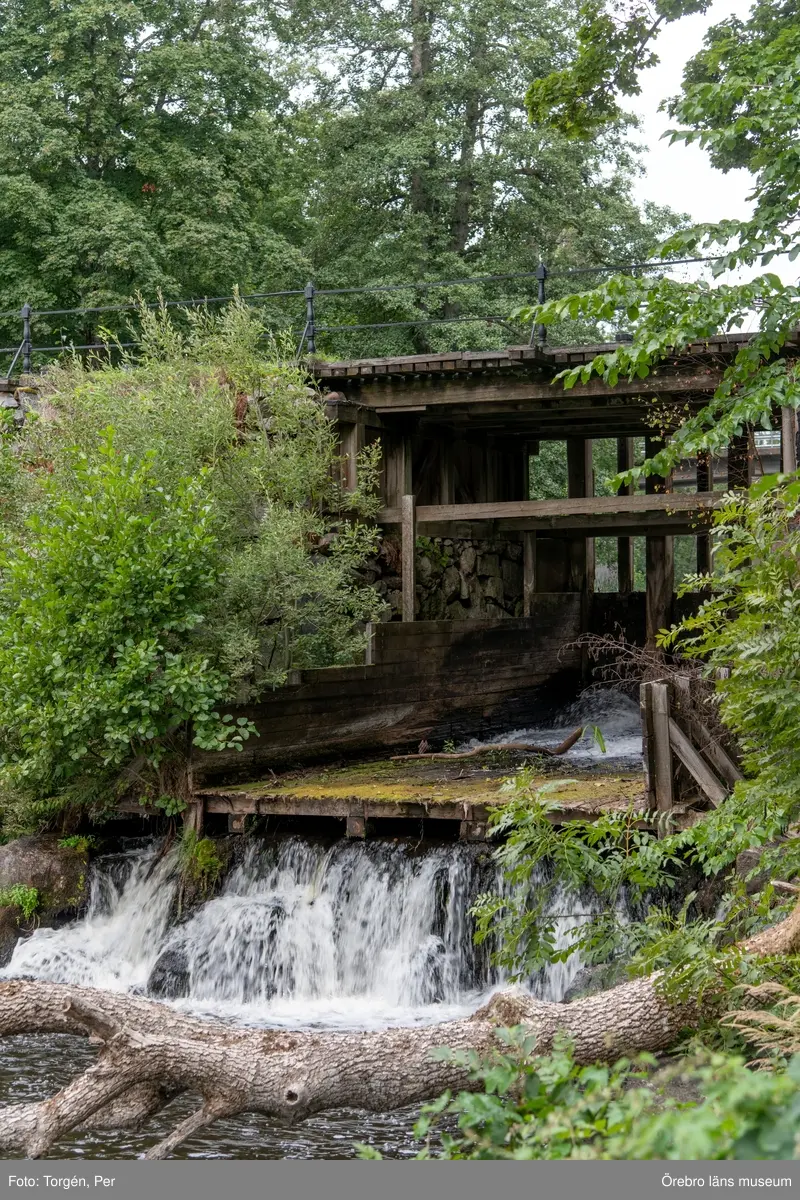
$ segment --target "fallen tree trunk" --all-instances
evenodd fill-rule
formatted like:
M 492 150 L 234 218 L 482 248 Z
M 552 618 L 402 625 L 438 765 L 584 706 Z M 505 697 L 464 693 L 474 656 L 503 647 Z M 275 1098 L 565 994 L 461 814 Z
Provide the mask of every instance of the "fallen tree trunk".
M 469 751 L 437 752 L 429 752 L 406 755 L 393 756 L 390 761 L 407 761 L 423 759 L 441 761 L 471 759 L 497 751 L 516 752 L 524 752 L 547 757 L 562 756 L 577 743 L 584 731 L 580 726 L 561 743 L 555 747 L 547 747 L 526 743 L 493 743 L 473 748 Z
M 347 1107 L 383 1111 L 434 1098 L 447 1088 L 464 1089 L 472 1086 L 465 1068 L 430 1053 L 441 1046 L 488 1055 L 495 1046 L 497 1028 L 522 1025 L 536 1038 L 537 1048 L 546 1053 L 559 1031 L 572 1037 L 578 1062 L 612 1061 L 620 1056 L 669 1048 L 682 1032 L 713 1010 L 713 996 L 677 1003 L 660 992 L 656 974 L 568 1004 L 545 1003 L 519 991 L 502 991 L 471 1017 L 431 1026 L 362 1033 L 250 1030 L 197 1020 L 157 1002 L 103 990 L 20 980 L 0 984 L 0 1036 L 62 1032 L 94 1037 L 103 1044 L 96 1062 L 68 1086 L 44 1103 L 0 1107 L 0 1151 L 40 1158 L 66 1132 L 89 1121 L 111 1127 L 135 1127 L 179 1093 L 189 1092 L 202 1098 L 200 1107 L 148 1153 L 149 1158 L 166 1158 L 188 1135 L 222 1117 L 255 1110 L 290 1122 L 327 1109 Z M 788 918 L 741 945 L 747 953 L 768 955 L 800 949 L 800 903 Z

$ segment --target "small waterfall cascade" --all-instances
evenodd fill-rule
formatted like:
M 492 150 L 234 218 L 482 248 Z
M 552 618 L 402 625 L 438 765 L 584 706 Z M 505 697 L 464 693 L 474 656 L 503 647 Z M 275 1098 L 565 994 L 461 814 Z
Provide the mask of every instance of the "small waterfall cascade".
M 576 746 L 570 751 L 564 764 L 576 769 L 640 770 L 642 766 L 642 738 L 641 717 L 638 703 L 623 693 L 606 688 L 600 688 L 586 692 L 574 702 L 560 711 L 553 722 L 545 725 L 507 730 L 485 743 L 480 743 L 474 739 L 466 743 L 466 748 L 493 742 L 525 742 L 555 747 L 566 734 L 579 725 L 587 727 L 596 726 L 601 730 L 606 750 L 601 749 L 588 728 Z
M 444 1020 L 473 1010 L 502 979 L 490 962 L 490 946 L 475 947 L 470 907 L 481 892 L 499 890 L 498 872 L 485 848 L 462 843 L 419 848 L 400 841 L 340 841 L 330 845 L 294 837 L 273 841 L 252 840 L 217 896 L 196 908 L 182 924 L 172 924 L 177 884 L 174 858 L 147 849 L 98 860 L 94 868 L 90 904 L 85 918 L 59 930 L 40 930 L 18 943 L 6 974 L 166 995 L 183 1008 L 227 1019 L 274 1026 L 363 1028 Z M 557 944 L 568 945 L 571 930 L 589 916 L 589 905 L 557 888 L 550 903 L 557 920 Z M 582 965 L 574 954 L 567 962 L 544 969 L 530 984 L 541 998 L 560 1000 Z
M 39 929 L 31 936 L 18 942 L 8 967 L 0 976 L 26 975 L 45 980 L 126 991 L 144 988 L 168 932 L 177 888 L 173 856 L 161 857 L 152 849 L 105 857 L 92 868 L 87 913 L 83 919 L 58 929 Z

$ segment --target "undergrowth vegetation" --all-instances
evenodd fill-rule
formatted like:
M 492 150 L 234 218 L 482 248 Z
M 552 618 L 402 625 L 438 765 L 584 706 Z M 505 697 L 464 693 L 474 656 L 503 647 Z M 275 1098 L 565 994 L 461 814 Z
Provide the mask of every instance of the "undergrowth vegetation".
M 288 668 L 353 662 L 364 647 L 364 623 L 378 616 L 382 605 L 373 589 L 360 583 L 357 569 L 375 546 L 377 455 L 371 448 L 361 454 L 358 491 L 344 492 L 334 433 L 320 397 L 249 310 L 235 302 L 217 316 L 195 313 L 187 329 L 178 330 L 165 310 L 141 310 L 144 342 L 135 363 L 63 363 L 43 379 L 39 414 L 29 414 L 22 432 L 6 423 L 0 446 L 0 475 L 6 484 L 0 518 L 0 818 L 7 833 L 61 821 L 74 806 L 88 806 L 96 818 L 126 788 L 181 808 L 189 749 L 236 748 L 255 731 L 248 721 L 224 715 L 225 702 L 250 702 L 285 679 Z

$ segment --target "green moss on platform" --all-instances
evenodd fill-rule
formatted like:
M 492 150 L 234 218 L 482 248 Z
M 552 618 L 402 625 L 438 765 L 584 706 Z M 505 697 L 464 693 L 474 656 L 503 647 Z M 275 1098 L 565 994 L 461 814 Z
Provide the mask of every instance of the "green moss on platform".
M 394 762 L 383 760 L 304 771 L 242 786 L 237 791 L 274 797 L 282 796 L 313 800 L 361 800 L 376 803 L 450 803 L 466 801 L 473 804 L 495 804 L 503 801 L 502 787 L 504 780 L 514 772 L 512 768 L 482 768 L 473 762 L 454 764 L 433 761 L 421 762 Z M 569 808 L 580 807 L 590 811 L 602 808 L 625 808 L 642 800 L 644 787 L 642 774 L 633 772 L 616 775 L 594 772 L 570 772 L 564 769 L 562 787 L 548 798 Z M 536 783 L 553 783 L 553 771 L 535 778 Z

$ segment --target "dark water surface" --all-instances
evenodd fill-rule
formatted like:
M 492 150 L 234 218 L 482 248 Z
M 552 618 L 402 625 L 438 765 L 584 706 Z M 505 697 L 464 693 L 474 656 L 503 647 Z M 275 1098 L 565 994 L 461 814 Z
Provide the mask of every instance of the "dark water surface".
M 411 1131 L 416 1117 L 416 1109 L 405 1109 L 389 1114 L 371 1114 L 348 1109 L 317 1116 L 292 1126 L 276 1124 L 274 1120 L 257 1114 L 245 1114 L 234 1119 L 221 1120 L 187 1140 L 172 1154 L 176 1158 L 287 1159 L 345 1159 L 355 1157 L 354 1142 L 366 1142 L 388 1158 L 409 1158 L 420 1148 Z M 67 1035 L 49 1035 L 42 1037 L 16 1037 L 3 1040 L 0 1062 L 0 1100 L 10 1103 L 39 1102 L 51 1096 L 92 1063 L 97 1049 L 86 1039 Z M 77 1130 L 51 1149 L 48 1158 L 120 1159 L 140 1156 L 170 1132 L 199 1103 L 184 1095 L 150 1119 L 142 1130 L 136 1132 Z

